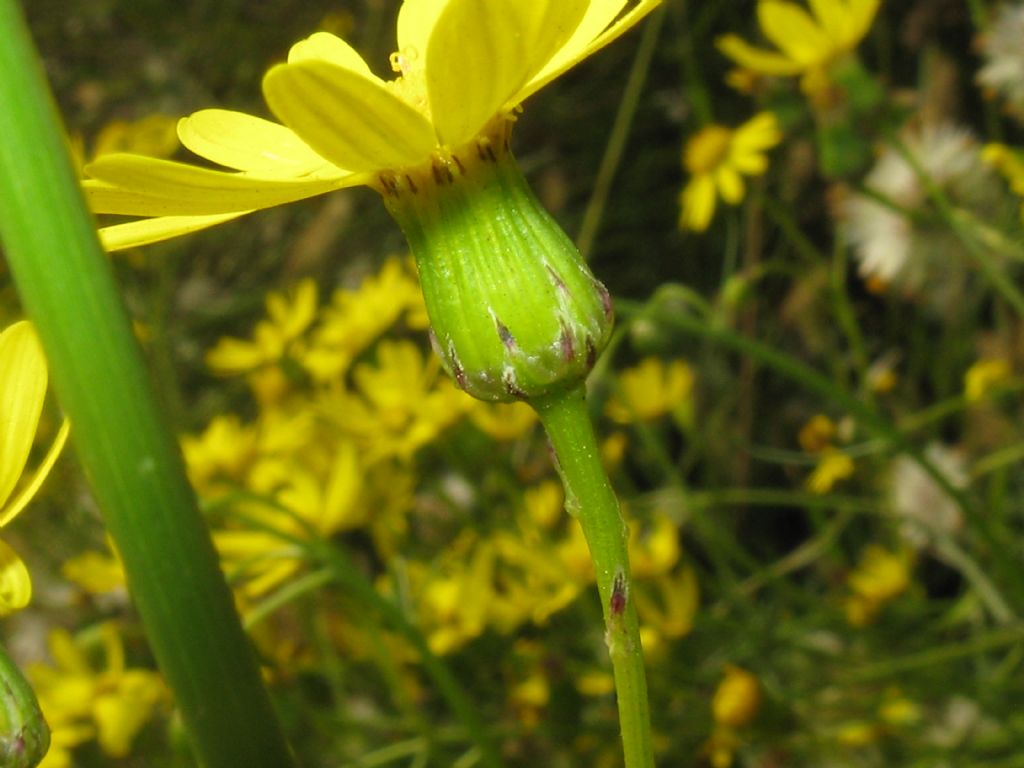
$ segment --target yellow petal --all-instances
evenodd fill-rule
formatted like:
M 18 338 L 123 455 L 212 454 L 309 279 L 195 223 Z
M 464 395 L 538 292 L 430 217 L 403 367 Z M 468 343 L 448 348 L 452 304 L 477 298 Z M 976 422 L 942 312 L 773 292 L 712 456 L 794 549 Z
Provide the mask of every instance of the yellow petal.
M 273 113 L 319 153 L 335 164 L 356 171 L 371 172 L 417 164 L 427 159 L 435 147 L 433 130 L 424 115 L 397 97 L 381 83 L 324 61 L 306 61 L 276 66 L 265 75 L 263 82 L 264 95 Z
M 400 8 L 397 21 L 397 40 L 399 52 L 424 57 L 427 49 L 427 44 L 439 16 L 446 7 L 446 3 L 435 0 L 405 0 Z
M 325 494 L 323 513 L 318 523 L 318 528 L 323 535 L 328 535 L 344 527 L 349 528 L 358 523 L 353 514 L 356 510 L 356 503 L 362 487 L 363 468 L 360 464 L 355 446 L 350 443 L 342 443 L 339 447 L 330 471 Z
M 290 178 L 306 174 L 331 164 L 316 153 L 288 128 L 272 122 L 239 112 L 215 109 L 207 109 L 195 113 L 178 123 L 178 136 L 182 144 L 196 154 L 220 165 L 261 175 L 282 175 Z M 330 166 L 336 176 L 342 171 Z
M 847 9 L 847 0 L 838 1 L 834 0 L 809 0 L 809 6 L 820 27 L 829 38 L 838 44 L 844 37 L 844 30 L 848 25 L 849 13 Z
M 33 329 L 29 323 L 23 321 L 11 325 L 0 334 L 0 506 L 6 502 L 22 473 L 33 444 L 46 391 L 48 376 L 44 354 Z
M 242 173 L 231 173 L 201 168 L 186 164 L 134 155 L 108 155 L 87 166 L 86 172 L 96 180 L 82 183 L 93 212 L 145 216 L 170 216 L 238 213 L 279 205 L 361 183 L 362 179 L 355 175 L 345 174 L 330 178 L 302 180 L 288 180 L 276 178 L 259 178 Z
M 515 103 L 522 101 L 578 63 L 612 42 L 628 31 L 660 4 L 662 0 L 642 0 L 619 19 L 609 26 L 609 22 L 618 14 L 625 3 L 618 0 L 593 0 L 585 16 L 570 39 L 529 82 L 516 96 Z
M 201 216 L 165 216 L 145 219 L 104 227 L 99 230 L 100 239 L 105 251 L 112 252 L 152 244 L 208 228 L 250 213 L 251 211 Z
M 326 32 L 317 32 L 308 38 L 293 45 L 289 52 L 288 63 L 297 63 L 303 61 L 317 60 L 326 61 L 343 68 L 351 70 L 366 77 L 373 77 L 371 70 L 360 54 L 341 38 Z
M 449 0 L 436 22 L 427 46 L 426 79 L 434 124 L 441 143 L 455 146 L 470 140 L 492 117 L 498 113 L 568 40 L 583 17 L 589 0 L 487 0 Z
M 722 53 L 732 59 L 740 66 L 757 73 L 778 76 L 786 76 L 798 74 L 803 70 L 802 65 L 781 54 L 752 46 L 737 36 L 733 35 L 726 35 L 716 39 L 716 45 Z
M 65 443 L 70 430 L 70 423 L 66 419 L 43 461 L 37 469 L 31 480 L 22 487 L 6 507 L 0 513 L 0 527 L 4 526 L 18 514 L 36 494 L 58 458 Z
M 867 33 L 878 11 L 881 0 L 848 0 L 848 11 L 845 32 L 842 38 L 842 45 L 847 48 L 854 48 Z
M 4 542 L 0 539 L 0 616 L 5 616 L 23 608 L 28 604 L 31 598 L 31 582 L 27 569 L 18 555 Z
M 706 230 L 712 219 L 716 205 L 716 193 L 714 183 L 711 177 L 707 175 L 692 178 L 682 192 L 682 209 L 680 221 L 681 228 L 697 232 Z
M 715 182 L 723 200 L 728 203 L 735 204 L 741 201 L 744 195 L 745 187 L 742 177 L 735 169 L 727 166 L 722 166 L 715 173 Z
M 834 51 L 834 46 L 821 29 L 804 9 L 792 3 L 779 0 L 763 0 L 757 6 L 757 14 L 761 28 L 765 36 L 789 58 L 804 65 L 820 62 Z

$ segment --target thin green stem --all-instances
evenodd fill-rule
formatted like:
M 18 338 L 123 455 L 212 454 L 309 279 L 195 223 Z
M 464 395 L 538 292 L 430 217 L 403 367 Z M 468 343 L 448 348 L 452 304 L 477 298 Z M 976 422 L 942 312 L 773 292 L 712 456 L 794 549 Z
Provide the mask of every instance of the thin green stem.
M 584 212 L 583 219 L 577 241 L 577 246 L 584 260 L 589 258 L 607 202 L 613 180 L 622 158 L 626 142 L 639 102 L 639 97 L 648 73 L 665 14 L 665 6 L 652 13 L 644 27 L 642 37 L 637 50 L 598 172 L 590 199 Z
M 958 487 L 916 446 L 881 414 L 833 380 L 799 361 L 764 344 L 711 321 L 674 312 L 668 313 L 660 311 L 656 300 L 648 305 L 638 305 L 620 300 L 617 305 L 623 315 L 633 314 L 635 319 L 653 319 L 681 332 L 694 335 L 717 342 L 739 353 L 754 357 L 777 373 L 805 388 L 835 402 L 856 418 L 865 429 L 899 452 L 907 454 L 964 512 L 967 519 L 977 519 L 974 507 L 964 490 Z M 1002 624 L 1007 624 L 1017 619 L 1013 609 L 989 578 L 985 571 L 956 546 L 948 536 L 936 532 L 940 549 L 956 564 L 963 567 L 962 574 L 975 590 L 993 617 Z M 978 531 L 991 540 L 990 530 L 979 523 Z
M 0 0 L 0 224 L 7 259 L 26 312 L 35 324 L 49 359 L 56 393 L 73 426 L 72 441 L 124 565 L 128 583 L 158 663 L 173 692 L 201 763 L 207 768 L 285 768 L 293 762 L 262 681 L 252 649 L 235 612 L 233 598 L 220 571 L 217 556 L 187 480 L 176 440 L 166 424 L 107 259 L 102 251 L 67 154 L 58 116 L 16 0 Z
M 586 406 L 583 386 L 571 390 L 532 400 L 531 404 L 537 411 L 548 435 L 566 491 L 566 508 L 580 523 L 591 553 L 606 627 L 606 639 L 615 679 L 626 768 L 651 768 L 654 764 L 646 683 L 636 610 L 630 597 L 631 581 L 628 553 L 628 531 L 621 515 L 616 497 L 601 463 L 597 442 Z

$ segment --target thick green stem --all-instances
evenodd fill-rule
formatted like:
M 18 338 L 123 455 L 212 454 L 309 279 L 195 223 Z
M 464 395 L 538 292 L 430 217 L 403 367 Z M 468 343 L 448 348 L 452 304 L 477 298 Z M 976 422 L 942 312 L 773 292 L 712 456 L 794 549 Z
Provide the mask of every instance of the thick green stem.
M 57 116 L 27 30 L 15 0 L 0 0 L 0 223 L 0 234 L 19 293 L 47 352 L 58 397 L 72 423 L 75 448 L 124 563 L 129 585 L 159 666 L 173 690 L 201 763 L 210 768 L 284 768 L 293 762 L 259 675 L 253 652 L 239 622 L 204 521 L 185 476 L 178 447 L 163 418 L 106 256 L 102 252 L 67 155 Z
M 626 768 L 649 768 L 654 765 L 651 738 L 647 690 L 637 616 L 631 593 L 631 578 L 628 557 L 628 530 L 621 516 L 617 500 L 600 460 L 598 445 L 585 403 L 583 385 L 572 390 L 532 400 L 531 404 L 539 414 L 553 448 L 566 492 L 566 508 L 581 524 L 591 553 L 606 626 L 606 641 L 613 666 Z

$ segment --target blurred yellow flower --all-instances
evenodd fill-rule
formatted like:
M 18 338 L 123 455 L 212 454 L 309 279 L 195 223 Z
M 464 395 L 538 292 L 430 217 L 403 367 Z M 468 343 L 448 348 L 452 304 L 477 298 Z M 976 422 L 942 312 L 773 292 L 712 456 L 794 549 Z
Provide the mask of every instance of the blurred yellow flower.
M 834 448 L 826 448 L 820 455 L 819 461 L 806 480 L 806 487 L 813 493 L 821 495 L 829 493 L 837 483 L 852 476 L 855 471 L 855 465 L 853 461 L 846 453 Z
M 679 525 L 663 512 L 654 512 L 649 522 L 642 523 L 635 521 L 630 526 L 629 549 L 629 557 L 634 578 L 644 579 L 668 573 L 679 560 L 681 550 L 679 542 Z
M 170 703 L 169 693 L 158 674 L 150 670 L 127 667 L 121 638 L 114 623 L 105 623 L 97 629 L 104 654 L 102 667 L 96 670 L 91 663 L 84 642 L 62 629 L 51 631 L 49 638 L 49 647 L 53 665 L 35 664 L 29 667 L 28 674 L 36 691 L 41 709 L 52 731 L 51 748 L 39 768 L 67 768 L 73 764 L 72 749 L 95 738 L 105 755 L 112 758 L 128 757 L 135 736 L 160 708 Z
M 275 501 L 288 512 L 267 505 L 245 504 L 244 511 L 248 518 L 253 518 L 266 526 L 251 526 L 246 522 L 235 527 L 220 527 L 213 532 L 214 541 L 221 556 L 223 566 L 233 581 L 238 582 L 242 594 L 253 599 L 267 593 L 292 576 L 304 563 L 304 551 L 286 537 L 304 539 L 313 532 L 325 538 L 339 531 L 349 529 L 365 522 L 367 509 L 359 503 L 364 469 L 355 445 L 346 441 L 335 444 L 335 452 L 323 470 L 305 461 L 282 461 L 273 473 L 276 480 L 274 490 Z
M 911 558 L 904 552 L 891 552 L 877 545 L 869 545 L 863 550 L 858 566 L 847 575 L 847 583 L 851 593 L 846 602 L 846 612 L 849 623 L 854 626 L 863 626 L 873 621 L 883 606 L 900 595 L 910 586 Z
M 746 726 L 754 719 L 761 705 L 761 689 L 757 678 L 747 670 L 729 663 L 725 668 L 725 673 L 713 696 L 711 706 L 712 714 L 716 724 L 730 728 L 740 728 Z
M 119 153 L 134 153 L 159 157 L 169 157 L 179 148 L 176 128 L 179 119 L 165 115 L 153 114 L 131 121 L 115 120 L 104 125 L 93 143 L 93 157 Z
M 524 505 L 528 516 L 533 523 L 544 529 L 548 529 L 552 527 L 561 519 L 564 508 L 564 493 L 560 484 L 553 481 L 545 481 L 524 491 Z
M 820 453 L 831 446 L 835 438 L 837 429 L 835 423 L 824 414 L 816 414 L 801 428 L 798 434 L 798 441 L 802 449 L 808 453 Z
M 116 555 L 103 553 L 93 550 L 89 550 L 65 561 L 61 569 L 62 576 L 90 595 L 100 595 L 124 588 L 126 583 L 122 564 Z
M 810 13 L 795 3 L 782 0 L 758 0 L 757 17 L 762 33 L 779 50 L 769 50 L 753 46 L 732 33 L 716 40 L 719 49 L 741 67 L 759 74 L 771 76 L 801 76 L 801 86 L 808 95 L 818 93 L 828 85 L 829 70 L 834 63 L 853 51 L 868 32 L 882 0 L 810 0 Z
M 355 392 L 339 392 L 326 396 L 321 404 L 324 415 L 345 433 L 353 437 L 366 452 L 366 462 L 371 463 L 385 456 L 393 456 L 408 460 L 421 447 L 429 442 L 473 407 L 474 401 L 459 389 L 446 377 L 441 376 L 439 361 L 433 356 L 426 359 L 422 351 L 412 342 L 384 340 L 376 348 L 376 363 L 359 363 L 352 372 Z
M 263 92 L 272 112 L 284 125 L 238 112 L 214 109 L 197 112 L 178 123 L 181 143 L 202 158 L 232 170 L 220 171 L 133 155 L 104 156 L 87 167 L 86 193 L 95 212 L 141 216 L 141 220 L 108 227 L 101 233 L 106 247 L 113 250 L 164 240 L 269 207 L 356 185 L 378 185 L 380 172 L 430 164 L 431 158 L 468 144 L 497 121 L 504 123 L 527 97 L 637 24 L 660 0 L 641 0 L 626 10 L 627 0 L 493 0 L 408 0 L 401 5 L 397 25 L 397 50 L 390 59 L 397 77 L 389 82 L 375 76 L 360 55 L 341 39 L 323 31 L 292 46 L 287 63 L 275 65 L 263 78 Z
M 517 439 L 529 431 L 537 422 L 537 413 L 523 401 L 507 403 L 483 401 L 477 401 L 469 414 L 472 422 L 483 432 L 496 441 L 505 442 Z
M 744 176 L 759 176 L 764 174 L 768 167 L 767 151 L 781 141 L 782 135 L 773 113 L 762 112 L 735 129 L 717 124 L 706 126 L 688 140 L 683 151 L 683 167 L 690 177 L 680 196 L 681 212 L 679 222 L 680 228 L 698 232 L 706 230 L 714 215 L 718 198 L 729 204 L 739 204 L 745 193 Z
M 426 312 L 421 292 L 413 271 L 405 260 L 392 257 L 387 259 L 378 271 L 362 280 L 356 289 L 340 288 L 335 291 L 330 302 L 321 312 L 318 324 L 305 348 L 296 352 L 300 362 L 316 381 L 324 383 L 334 382 L 348 370 L 353 360 L 362 353 L 387 330 L 403 318 L 406 325 L 417 330 L 427 328 Z
M 65 422 L 48 452 L 33 475 L 19 485 L 35 439 L 48 383 L 48 373 L 44 354 L 33 329 L 29 323 L 22 321 L 9 326 L 0 335 L 0 528 L 6 526 L 22 511 L 39 489 L 58 457 L 68 434 L 69 424 Z M 25 607 L 31 599 L 31 582 L 25 565 L 12 548 L 0 539 L 0 617 Z
M 969 403 L 976 403 L 982 401 L 994 390 L 1011 378 L 1012 372 L 1008 361 L 1002 358 L 987 358 L 976 361 L 966 372 L 964 378 L 964 396 Z
M 653 590 L 645 584 L 639 586 L 633 592 L 639 618 L 644 628 L 658 635 L 657 639 L 651 638 L 657 644 L 666 639 L 676 639 L 687 635 L 692 629 L 699 603 L 699 591 L 695 572 L 690 566 L 684 566 L 677 569 L 674 573 L 661 575 L 654 579 Z
M 609 695 L 613 693 L 615 689 L 615 684 L 613 676 L 609 672 L 592 670 L 583 673 L 576 677 L 574 683 L 578 692 L 585 696 L 596 697 L 601 697 Z
M 206 356 L 207 365 L 218 375 L 231 376 L 248 372 L 264 365 L 278 363 L 289 351 L 290 345 L 305 331 L 315 318 L 317 307 L 317 285 L 311 278 L 300 281 L 290 292 L 272 292 L 266 297 L 267 319 L 259 322 L 254 331 L 252 340 L 223 337 Z
M 623 370 L 618 377 L 618 387 L 606 405 L 606 412 L 610 418 L 619 423 L 626 424 L 638 421 L 653 421 L 668 413 L 686 406 L 692 395 L 695 376 L 689 365 L 682 360 L 663 361 L 659 358 L 649 357 L 641 361 L 637 366 Z

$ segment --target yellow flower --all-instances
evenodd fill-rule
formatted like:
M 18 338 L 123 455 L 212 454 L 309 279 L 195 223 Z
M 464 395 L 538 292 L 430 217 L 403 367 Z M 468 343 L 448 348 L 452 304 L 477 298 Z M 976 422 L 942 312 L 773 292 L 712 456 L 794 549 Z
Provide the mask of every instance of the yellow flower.
M 657 597 L 651 598 L 645 584 L 634 592 L 639 617 L 648 632 L 657 634 L 656 642 L 683 637 L 691 631 L 699 603 L 699 591 L 695 572 L 690 566 L 682 566 L 676 573 L 657 576 L 653 584 Z
M 606 405 L 606 412 L 614 421 L 624 424 L 640 421 L 652 421 L 686 404 L 692 394 L 694 383 L 694 372 L 684 360 L 674 360 L 667 363 L 657 358 L 650 357 L 643 360 L 635 367 L 624 370 L 618 377 L 618 389 Z
M 846 454 L 836 448 L 828 448 L 823 451 L 815 468 L 806 480 L 806 487 L 813 493 L 822 495 L 831 491 L 835 484 L 852 476 L 855 470 L 855 465 L 852 459 Z
M 877 545 L 870 545 L 864 549 L 859 565 L 847 575 L 847 583 L 850 589 L 845 608 L 848 622 L 854 626 L 865 626 L 873 620 L 885 604 L 893 600 L 907 589 L 910 583 L 910 558 L 904 553 L 892 553 Z
M 512 441 L 526 434 L 537 422 L 537 414 L 532 408 L 523 402 L 501 403 L 478 401 L 470 414 L 470 419 L 481 431 L 494 440 L 500 442 Z
M 837 431 L 836 425 L 830 418 L 823 414 L 817 414 L 804 424 L 798 434 L 798 441 L 802 449 L 808 453 L 820 453 L 831 447 Z
M 276 488 L 275 501 L 288 512 L 252 504 L 245 507 L 246 515 L 267 526 L 228 528 L 216 530 L 213 535 L 225 569 L 233 579 L 241 582 L 241 592 L 248 597 L 258 597 L 267 593 L 295 574 L 304 563 L 304 553 L 295 544 L 274 531 L 296 538 L 308 538 L 310 530 L 325 538 L 339 531 L 350 529 L 365 522 L 365 507 L 359 503 L 365 469 L 353 444 L 341 441 L 322 472 L 303 461 L 276 462 L 277 466 L 270 470 L 280 481 Z M 265 462 L 262 467 L 270 469 L 275 462 Z
M 179 122 L 178 133 L 183 145 L 201 157 L 232 170 L 221 171 L 131 155 L 104 156 L 87 167 L 86 192 L 95 212 L 139 216 L 141 220 L 107 227 L 101 234 L 107 249 L 114 250 L 159 241 L 208 227 L 265 208 L 360 184 L 380 185 L 379 174 L 423 165 L 475 140 L 496 120 L 504 122 L 527 97 L 634 26 L 660 0 L 641 0 L 625 11 L 627 0 L 405 0 L 397 23 L 397 52 L 390 57 L 396 79 L 386 81 L 376 76 L 357 52 L 341 39 L 323 31 L 292 46 L 287 63 L 275 66 L 264 76 L 263 91 L 271 110 L 283 125 L 231 110 L 202 110 Z
M 254 331 L 252 341 L 232 338 L 222 338 L 214 349 L 207 353 L 206 361 L 212 370 L 220 375 L 229 376 L 247 372 L 267 364 L 277 363 L 287 354 L 292 343 L 305 331 L 316 316 L 317 304 L 317 291 L 315 281 L 308 278 L 300 282 L 291 292 L 272 292 L 265 297 L 268 319 L 259 322 Z
M 72 637 L 63 629 L 54 630 L 49 637 L 50 654 L 55 665 L 35 664 L 27 671 L 37 693 L 41 708 L 52 732 L 51 750 L 40 765 L 44 768 L 72 765 L 71 750 L 77 745 L 96 738 L 105 755 L 121 759 L 129 754 L 134 737 L 159 708 L 169 702 L 168 692 L 158 674 L 149 670 L 126 667 L 123 645 L 115 624 L 109 623 L 99 626 L 99 638 L 104 652 L 102 669 L 98 670 L 91 666 L 84 642 Z
M 750 723 L 758 712 L 761 702 L 761 691 L 757 678 L 749 672 L 737 666 L 729 664 L 725 669 L 725 675 L 715 691 L 711 705 L 713 717 L 716 724 L 730 728 L 740 728 Z
M 680 556 L 679 527 L 665 512 L 655 512 L 648 524 L 644 525 L 637 522 L 630 526 L 629 553 L 632 573 L 635 578 L 643 579 L 666 574 L 674 567 Z
M 757 7 L 758 22 L 763 34 L 778 50 L 768 50 L 752 46 L 736 35 L 725 35 L 716 42 L 720 50 L 744 69 L 770 76 L 802 76 L 801 84 L 806 93 L 813 94 L 823 89 L 828 83 L 828 71 L 833 64 L 854 50 L 867 33 L 882 0 L 810 0 L 811 15 L 797 4 L 783 0 L 759 0 Z
M 531 522 L 544 529 L 552 528 L 561 518 L 564 507 L 564 494 L 560 484 L 552 481 L 544 481 L 536 486 L 525 490 L 523 501 L 528 517 Z
M 26 322 L 18 322 L 5 329 L 0 335 L 0 528 L 4 527 L 20 513 L 39 489 L 59 455 L 68 434 L 68 422 L 64 423 L 52 446 L 33 476 L 19 486 L 36 434 L 48 383 L 48 373 L 42 349 L 31 326 Z M 26 606 L 31 598 L 31 583 L 26 567 L 18 555 L 0 539 L 0 616 L 9 614 Z
M 65 561 L 61 569 L 62 576 L 90 595 L 100 595 L 123 589 L 126 583 L 123 565 L 111 546 L 111 554 L 88 550 Z
M 307 349 L 298 353 L 300 362 L 318 382 L 334 382 L 347 371 L 352 361 L 387 329 L 393 326 L 404 313 L 405 322 L 410 328 L 423 329 L 427 327 L 426 312 L 421 292 L 409 265 L 401 259 L 393 257 L 386 260 L 378 273 L 366 277 L 356 289 L 340 288 L 334 292 L 331 302 L 323 309 Z
M 687 141 L 683 154 L 683 164 L 690 177 L 681 194 L 680 228 L 693 231 L 704 231 L 711 222 L 719 196 L 724 202 L 735 205 L 741 201 L 745 193 L 744 176 L 760 176 L 766 171 L 768 162 L 765 152 L 779 143 L 782 137 L 775 116 L 769 112 L 762 112 L 736 129 L 716 124 L 705 127 Z
M 450 380 L 441 377 L 437 359 L 432 357 L 426 360 L 420 350 L 412 342 L 384 340 L 377 346 L 377 364 L 361 363 L 355 367 L 352 374 L 357 392 L 336 394 L 325 398 L 323 405 L 326 415 L 339 429 L 355 438 L 367 450 L 366 460 L 370 463 L 384 456 L 396 456 L 407 460 L 421 447 L 431 441 L 444 429 L 461 417 L 474 404 Z
M 1012 372 L 1007 360 L 1000 358 L 980 359 L 968 369 L 964 377 L 964 395 L 967 401 L 973 403 L 979 402 L 984 399 L 994 390 L 1009 380 Z

